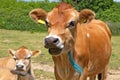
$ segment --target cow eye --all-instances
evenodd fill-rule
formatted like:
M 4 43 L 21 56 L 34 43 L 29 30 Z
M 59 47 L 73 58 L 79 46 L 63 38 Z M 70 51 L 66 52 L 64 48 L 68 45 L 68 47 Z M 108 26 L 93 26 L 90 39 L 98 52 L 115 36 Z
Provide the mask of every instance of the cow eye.
M 71 21 L 67 26 L 67 28 L 75 26 L 75 21 Z
M 30 59 L 32 57 L 27 57 L 24 59 Z
M 46 26 L 49 27 L 50 27 L 50 25 L 46 20 L 45 22 Z

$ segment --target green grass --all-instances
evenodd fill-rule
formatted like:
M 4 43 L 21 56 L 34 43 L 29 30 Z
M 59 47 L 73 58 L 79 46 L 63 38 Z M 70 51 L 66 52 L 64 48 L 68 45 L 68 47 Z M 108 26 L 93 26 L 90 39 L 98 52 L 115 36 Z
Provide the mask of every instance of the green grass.
M 38 61 L 39 61 L 39 62 L 48 64 L 52 64 L 52 60 L 51 57 L 47 51 L 48 50 L 44 48 L 43 45 L 43 40 L 46 34 L 44 33 L 33 33 L 26 31 L 22 31 L 8 30 L 0 29 L 0 57 L 7 56 L 8 56 L 8 50 L 9 48 L 16 49 L 20 47 L 21 46 L 25 46 L 32 50 L 33 50 L 37 49 L 42 51 L 42 54 L 38 57 L 33 60 Z
M 38 69 L 34 70 L 36 75 L 36 78 L 39 78 L 41 80 L 54 80 L 54 74 L 51 72 L 46 72 L 42 70 L 36 70 Z
M 112 39 L 112 53 L 110 63 L 110 67 L 113 68 L 120 68 L 120 36 L 113 36 Z
M 0 29 L 0 57 L 2 57 L 9 56 L 8 51 L 9 48 L 14 49 L 15 49 L 15 50 L 21 46 L 25 46 L 32 50 L 33 50 L 37 49 L 42 51 L 42 54 L 39 54 L 41 55 L 33 59 L 35 63 L 44 64 L 51 66 L 53 66 L 53 62 L 52 59 L 50 55 L 47 51 L 48 50 L 44 48 L 43 45 L 43 40 L 46 35 L 46 33 L 42 32 L 41 33 L 39 32 L 32 33 L 28 31 L 24 31 L 8 30 Z M 119 51 L 120 47 L 120 36 L 113 36 L 112 39 L 112 45 L 113 51 L 112 49 L 112 54 L 110 62 L 110 68 L 119 68 L 120 66 L 120 49 Z M 46 72 L 41 70 L 37 70 L 36 68 L 35 73 L 35 74 L 37 78 L 42 78 L 40 77 L 44 78 L 40 80 L 54 80 L 54 76 L 52 72 Z
M 35 58 L 33 58 L 34 62 L 33 60 L 34 63 L 42 64 L 46 65 L 53 66 L 53 62 L 51 56 L 52 55 L 49 55 L 48 51 L 43 46 L 43 40 L 46 34 L 47 33 L 32 33 L 27 31 L 23 31 L 9 30 L 0 29 L 0 57 L 2 57 L 9 56 L 8 51 L 9 48 L 16 50 L 17 49 L 21 46 L 25 46 L 30 49 L 33 50 L 37 50 L 35 49 L 41 50 L 42 53 L 40 54 L 41 55 Z M 50 79 L 53 80 L 54 78 L 54 76 L 52 72 L 46 72 L 41 70 L 37 70 L 36 68 L 35 72 L 35 76 L 38 78 L 42 78 L 40 79 L 46 80 Z

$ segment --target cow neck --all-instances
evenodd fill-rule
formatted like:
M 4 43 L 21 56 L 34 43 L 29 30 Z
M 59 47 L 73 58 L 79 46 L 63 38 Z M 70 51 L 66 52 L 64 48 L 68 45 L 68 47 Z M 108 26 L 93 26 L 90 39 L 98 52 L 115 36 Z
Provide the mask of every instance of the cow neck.
M 81 74 L 83 72 L 83 68 L 77 64 L 73 58 L 71 51 L 69 51 L 68 54 L 69 60 L 72 66 L 75 70 L 77 72 Z
M 76 28 L 72 31 L 74 32 L 71 32 L 75 34 L 72 35 L 74 39 L 73 42 L 74 40 L 73 45 L 73 46 L 69 52 L 68 50 L 68 55 L 70 63 L 76 72 L 80 73 L 80 75 L 83 71 L 83 68 L 79 65 L 76 63 L 75 58 L 76 55 L 74 47 L 76 40 L 77 34 L 77 25 Z M 76 33 L 75 33 L 75 32 L 76 32 Z
M 74 74 L 76 72 L 72 65 L 71 64 L 69 59 L 68 52 L 64 53 L 60 54 L 62 55 L 56 56 L 52 56 L 54 62 L 55 68 L 56 70 L 56 68 L 60 70 L 57 72 L 61 71 L 59 72 L 63 71 L 65 72 L 61 73 L 62 76 L 65 80 L 65 77 L 69 75 L 69 77 L 71 77 L 73 76 L 69 74 L 73 73 Z M 74 32 L 76 32 L 76 28 L 75 27 L 72 31 L 71 29 L 71 33 L 72 35 L 74 40 L 72 42 L 72 46 L 71 46 L 69 51 L 70 51 L 73 58 L 73 60 L 76 55 L 77 54 L 73 54 L 75 53 L 74 48 L 75 41 L 76 37 L 76 33 Z M 73 35 L 73 33 L 74 33 L 74 34 Z
M 59 75 L 64 78 L 72 73 L 76 72 L 75 71 L 70 63 L 69 58 L 67 53 L 62 53 L 61 55 L 57 56 L 52 56 L 54 63 L 55 69 L 59 71 L 56 72 L 59 72 Z

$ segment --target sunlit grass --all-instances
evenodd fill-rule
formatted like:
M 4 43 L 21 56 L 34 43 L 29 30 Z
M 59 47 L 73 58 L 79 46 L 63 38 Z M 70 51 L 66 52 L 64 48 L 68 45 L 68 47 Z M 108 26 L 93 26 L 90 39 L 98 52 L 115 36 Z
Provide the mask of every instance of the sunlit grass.
M 25 46 L 32 50 L 36 50 L 35 49 L 41 50 L 42 53 L 40 54 L 41 55 L 33 59 L 34 60 L 33 62 L 47 65 L 52 66 L 53 66 L 53 62 L 51 56 L 48 52 L 47 49 L 46 50 L 43 46 L 43 40 L 46 35 L 46 33 L 41 32 L 37 33 L 39 32 L 32 33 L 27 31 L 23 31 L 9 30 L 0 29 L 0 57 L 4 57 L 9 55 L 8 53 L 8 49 L 10 48 L 15 49 L 15 50 L 21 46 Z M 119 68 L 120 66 L 120 36 L 113 36 L 112 39 L 112 50 L 113 48 L 110 62 L 110 68 Z M 41 70 L 35 69 L 35 74 L 37 78 L 42 78 L 40 77 L 44 78 L 40 80 L 54 80 L 54 77 L 53 72 L 46 72 Z
M 46 34 L 47 33 L 33 33 L 25 31 L 20 31 L 10 30 L 6 30 L 0 29 L 0 57 L 7 56 L 8 56 L 8 49 L 11 48 L 16 50 L 17 49 L 21 46 L 25 46 L 32 50 L 39 49 L 37 50 L 41 50 L 42 54 L 38 57 L 34 59 L 37 63 L 38 62 L 49 64 L 47 63 L 52 64 L 52 60 L 51 57 L 47 51 L 43 46 L 43 40 Z
M 40 54 L 41 55 L 35 58 L 33 58 L 34 61 L 32 62 L 37 63 L 48 65 L 50 66 L 53 65 L 53 61 L 52 60 L 51 55 L 49 55 L 48 51 L 43 46 L 43 40 L 46 34 L 47 33 L 32 33 L 27 31 L 23 31 L 9 30 L 0 29 L 0 57 L 2 57 L 9 56 L 8 51 L 9 48 L 17 50 L 15 49 L 17 49 L 21 46 L 25 46 L 30 49 L 33 50 L 37 50 L 35 49 L 41 50 L 42 53 Z M 47 80 L 49 79 L 53 80 L 54 76 L 52 72 L 46 72 L 41 70 L 37 70 L 36 68 L 35 72 L 35 76 L 38 78 L 43 78 L 43 80 Z
M 41 80 L 55 80 L 54 75 L 52 72 L 46 72 L 42 70 L 36 70 L 38 69 L 34 70 L 35 74 L 36 74 L 36 78 L 39 78 Z
M 113 36 L 112 39 L 112 53 L 110 63 L 110 67 L 113 68 L 120 68 L 120 36 Z

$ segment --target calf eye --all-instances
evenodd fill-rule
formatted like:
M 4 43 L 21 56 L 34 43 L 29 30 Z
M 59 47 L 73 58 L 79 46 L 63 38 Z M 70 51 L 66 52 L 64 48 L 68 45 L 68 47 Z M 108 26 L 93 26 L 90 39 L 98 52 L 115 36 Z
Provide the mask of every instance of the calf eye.
M 15 61 L 19 59 L 17 58 L 13 58 Z
M 71 21 L 67 26 L 66 28 L 72 27 L 75 26 L 75 21 Z
M 30 59 L 32 57 L 27 57 L 24 59 Z

